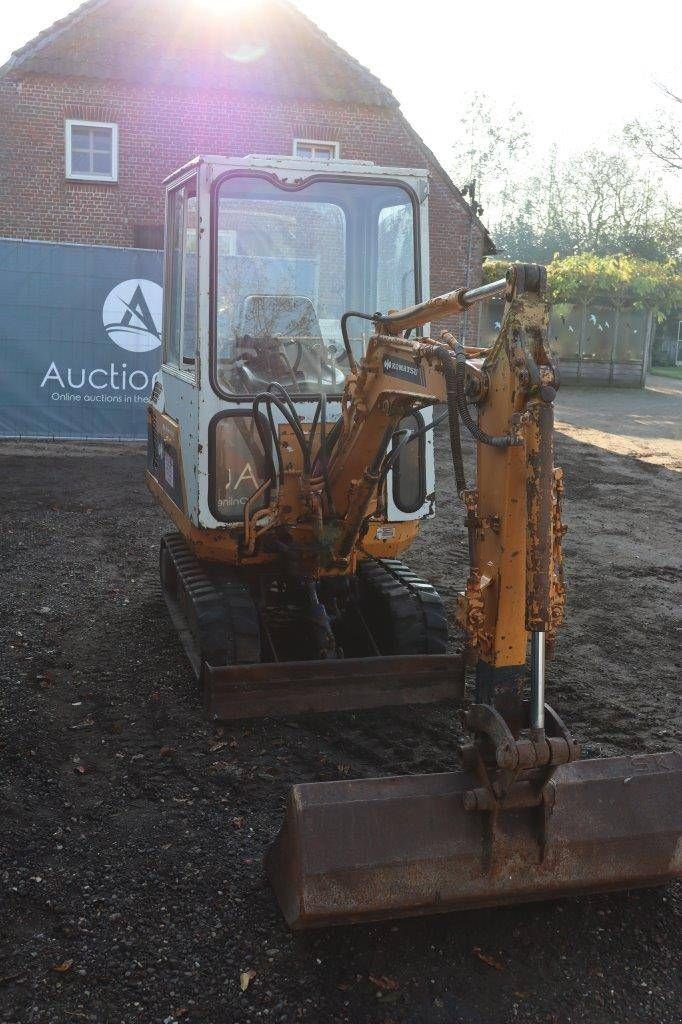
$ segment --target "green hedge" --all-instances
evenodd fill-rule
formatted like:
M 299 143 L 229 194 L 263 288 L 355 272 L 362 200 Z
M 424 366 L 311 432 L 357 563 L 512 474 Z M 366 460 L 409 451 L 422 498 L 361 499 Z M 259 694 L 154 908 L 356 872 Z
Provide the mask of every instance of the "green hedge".
M 550 296 L 553 302 L 572 303 L 595 303 L 617 307 L 631 306 L 638 309 L 651 310 L 659 321 L 682 306 L 682 275 L 679 262 L 675 259 L 659 262 L 621 255 L 603 257 L 590 254 L 580 254 L 553 260 L 547 267 Z M 483 263 L 483 283 L 503 277 L 509 265 L 508 261 L 488 260 Z

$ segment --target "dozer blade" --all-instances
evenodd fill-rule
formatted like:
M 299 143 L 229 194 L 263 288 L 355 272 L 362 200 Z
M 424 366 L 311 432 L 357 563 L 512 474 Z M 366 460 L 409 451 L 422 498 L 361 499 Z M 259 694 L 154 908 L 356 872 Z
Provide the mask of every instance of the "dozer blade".
M 360 709 L 451 700 L 461 702 L 464 692 L 464 659 L 456 655 L 413 655 L 222 666 L 205 665 L 201 676 L 207 716 L 220 721 L 273 715 Z
M 672 753 L 576 761 L 559 768 L 552 778 L 553 806 L 511 807 L 493 813 L 464 809 L 463 795 L 479 782 L 467 772 L 295 785 L 290 792 L 283 829 L 266 856 L 266 867 L 287 923 L 297 929 L 500 905 L 664 883 L 682 872 L 682 756 Z

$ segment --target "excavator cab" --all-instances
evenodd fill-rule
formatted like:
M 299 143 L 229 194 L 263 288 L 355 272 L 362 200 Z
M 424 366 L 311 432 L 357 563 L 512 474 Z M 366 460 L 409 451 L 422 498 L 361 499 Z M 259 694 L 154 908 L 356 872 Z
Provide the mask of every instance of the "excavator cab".
M 208 157 L 196 159 L 166 179 L 167 205 L 163 363 L 150 411 L 149 458 L 150 485 L 182 532 L 200 544 L 203 530 L 220 531 L 224 545 L 220 560 L 234 560 L 244 506 L 267 475 L 273 453 L 263 448 L 252 400 L 276 382 L 286 388 L 304 423 L 311 423 L 322 399 L 327 430 L 340 416 L 340 400 L 352 359 L 361 359 L 372 328 L 371 320 L 349 320 L 350 356 L 343 342 L 340 320 L 346 311 L 400 308 L 420 301 L 428 285 L 428 193 L 426 171 L 384 168 L 358 161 L 313 162 L 294 158 L 251 157 L 236 159 Z M 433 513 L 434 470 L 432 436 L 428 433 L 400 457 L 387 479 L 383 539 L 371 545 L 377 554 L 396 557 L 414 535 L 414 529 L 388 526 L 413 522 Z M 430 408 L 410 419 L 420 427 L 430 422 Z M 269 406 L 276 428 L 285 421 L 282 412 Z

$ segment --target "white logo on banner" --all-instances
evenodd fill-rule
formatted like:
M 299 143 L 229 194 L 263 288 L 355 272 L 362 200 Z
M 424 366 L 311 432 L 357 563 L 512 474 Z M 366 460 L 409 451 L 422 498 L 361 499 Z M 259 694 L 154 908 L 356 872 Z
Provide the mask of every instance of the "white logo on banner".
M 163 293 L 161 286 L 147 279 L 131 279 L 122 282 L 114 287 L 108 294 L 103 306 L 103 325 L 110 339 L 118 346 L 128 351 L 137 353 L 151 351 L 161 344 L 162 303 Z

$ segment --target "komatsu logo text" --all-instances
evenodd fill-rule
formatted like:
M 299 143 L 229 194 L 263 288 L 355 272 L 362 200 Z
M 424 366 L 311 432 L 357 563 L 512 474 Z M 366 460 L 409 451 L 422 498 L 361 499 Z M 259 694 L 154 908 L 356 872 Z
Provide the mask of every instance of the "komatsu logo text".
M 384 356 L 383 361 L 383 370 L 386 375 L 423 386 L 425 382 L 422 368 L 415 363 L 392 356 Z

